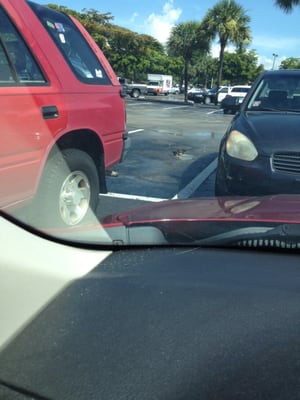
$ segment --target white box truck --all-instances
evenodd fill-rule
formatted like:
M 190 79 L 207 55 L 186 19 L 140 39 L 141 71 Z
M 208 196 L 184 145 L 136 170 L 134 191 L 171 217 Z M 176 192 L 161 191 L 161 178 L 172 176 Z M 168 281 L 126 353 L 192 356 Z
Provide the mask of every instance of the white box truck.
M 148 95 L 149 94 L 157 95 L 159 94 L 168 95 L 172 86 L 172 76 L 170 75 L 154 74 L 147 74 L 148 81 L 147 86 Z

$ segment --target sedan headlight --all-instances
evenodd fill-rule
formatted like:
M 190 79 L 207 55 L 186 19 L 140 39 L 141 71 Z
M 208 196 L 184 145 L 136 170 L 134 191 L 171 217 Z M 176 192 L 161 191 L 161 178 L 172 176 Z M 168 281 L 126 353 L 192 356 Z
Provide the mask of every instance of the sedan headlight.
M 228 139 L 226 143 L 226 150 L 228 155 L 232 157 L 247 161 L 252 161 L 256 158 L 258 154 L 256 149 L 253 143 L 243 134 L 236 130 L 230 132 Z

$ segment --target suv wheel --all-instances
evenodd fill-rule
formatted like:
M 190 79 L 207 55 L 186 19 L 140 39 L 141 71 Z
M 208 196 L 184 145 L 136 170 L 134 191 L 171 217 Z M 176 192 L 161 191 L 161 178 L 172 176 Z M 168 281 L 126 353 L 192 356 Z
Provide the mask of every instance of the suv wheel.
M 99 180 L 96 167 L 91 157 L 86 153 L 80 150 L 74 149 L 66 149 L 50 158 L 46 164 L 35 203 L 38 208 L 38 224 L 47 227 L 54 227 L 73 226 L 88 222 L 89 218 L 94 216 L 98 203 L 99 189 Z

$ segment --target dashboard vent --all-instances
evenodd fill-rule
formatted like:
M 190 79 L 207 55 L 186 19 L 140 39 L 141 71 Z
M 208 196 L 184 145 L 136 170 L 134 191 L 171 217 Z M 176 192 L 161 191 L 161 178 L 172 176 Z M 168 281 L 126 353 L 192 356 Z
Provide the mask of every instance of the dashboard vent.
M 282 249 L 286 249 L 299 250 L 300 248 L 300 242 L 292 241 L 288 240 L 268 239 L 244 239 L 246 240 L 241 240 L 237 242 L 237 247 L 246 248 L 265 248 Z

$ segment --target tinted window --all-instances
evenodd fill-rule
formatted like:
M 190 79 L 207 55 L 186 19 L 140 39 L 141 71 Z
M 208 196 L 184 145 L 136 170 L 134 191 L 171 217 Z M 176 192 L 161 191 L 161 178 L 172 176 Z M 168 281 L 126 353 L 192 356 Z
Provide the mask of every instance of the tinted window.
M 29 2 L 29 4 L 38 17 L 41 21 L 74 73 L 80 81 L 90 84 L 111 84 L 103 68 L 95 54 L 72 21 L 67 15 L 37 4 Z
M 20 84 L 33 85 L 43 83 L 45 82 L 43 75 L 37 63 L 33 57 L 21 36 L 12 23 L 3 9 L 0 6 L 0 85 L 4 86 Z

